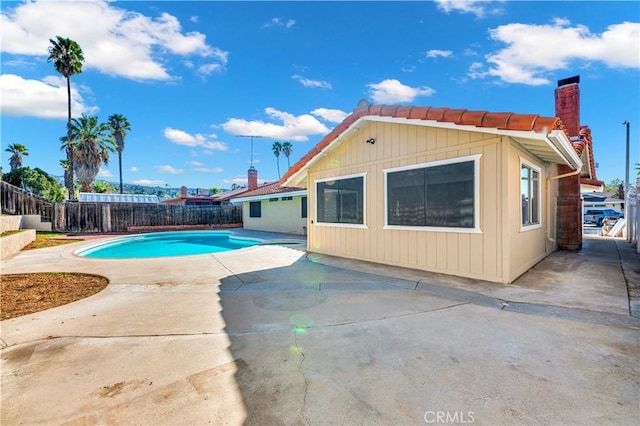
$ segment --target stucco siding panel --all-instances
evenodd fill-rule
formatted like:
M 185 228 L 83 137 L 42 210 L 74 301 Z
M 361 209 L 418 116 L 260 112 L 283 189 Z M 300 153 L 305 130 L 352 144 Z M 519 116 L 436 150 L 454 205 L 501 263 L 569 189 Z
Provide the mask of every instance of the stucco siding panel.
M 290 200 L 283 201 L 279 196 L 278 201 L 272 202 L 265 200 L 261 200 L 261 217 L 257 218 L 249 217 L 250 213 L 249 202 L 243 202 L 243 225 L 244 229 L 263 231 L 303 235 L 307 224 L 307 218 L 302 218 L 301 203 L 301 197 L 297 196 Z

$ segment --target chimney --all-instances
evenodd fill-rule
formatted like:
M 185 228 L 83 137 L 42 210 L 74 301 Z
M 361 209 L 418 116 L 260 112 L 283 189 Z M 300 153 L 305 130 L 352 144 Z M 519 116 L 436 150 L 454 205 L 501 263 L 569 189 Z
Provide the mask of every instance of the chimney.
M 182 186 L 181 189 L 181 198 L 187 198 L 187 188 L 186 186 Z
M 580 185 L 580 176 L 578 174 L 560 179 L 558 185 L 557 212 L 557 233 L 556 238 L 558 249 L 574 251 L 580 250 L 582 246 L 582 219 Z M 555 114 L 564 124 L 569 137 L 572 143 L 580 141 L 580 110 L 579 75 L 565 79 L 559 80 L 555 93 Z M 558 168 L 558 175 L 568 174 L 574 171 L 571 167 L 561 164 Z
M 618 186 L 618 198 L 621 200 L 625 200 L 625 196 L 624 187 L 622 184 Z
M 258 185 L 258 173 L 256 169 L 252 166 L 251 166 L 248 171 L 248 188 L 249 190 L 253 190 L 257 189 Z
M 564 124 L 571 139 L 580 135 L 580 97 L 579 86 L 580 76 L 569 77 L 558 81 L 558 86 L 555 91 L 555 114 Z

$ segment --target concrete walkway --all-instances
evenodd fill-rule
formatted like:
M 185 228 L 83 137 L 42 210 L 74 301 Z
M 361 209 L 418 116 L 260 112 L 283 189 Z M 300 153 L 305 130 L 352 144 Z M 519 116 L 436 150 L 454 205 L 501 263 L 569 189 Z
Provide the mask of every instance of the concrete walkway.
M 581 253 L 555 252 L 512 285 L 500 285 L 307 254 L 297 245 L 267 245 L 219 254 L 160 259 L 106 260 L 79 258 L 72 252 L 96 241 L 25 252 L 2 263 L 2 273 L 49 271 L 89 272 L 109 277 L 110 285 L 99 294 L 62 307 L 1 322 L 2 343 L 2 424 L 477 424 L 637 424 L 640 419 L 640 320 L 630 316 L 626 284 L 637 278 L 640 260 L 621 240 L 588 238 Z

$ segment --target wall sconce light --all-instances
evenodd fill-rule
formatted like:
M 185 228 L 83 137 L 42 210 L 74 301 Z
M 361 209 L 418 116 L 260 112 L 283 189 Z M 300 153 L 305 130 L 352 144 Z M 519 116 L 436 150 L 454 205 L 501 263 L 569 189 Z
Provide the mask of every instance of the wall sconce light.
M 375 144 L 376 140 L 375 138 L 371 138 L 367 140 L 366 139 L 366 143 L 374 145 L 372 144 Z

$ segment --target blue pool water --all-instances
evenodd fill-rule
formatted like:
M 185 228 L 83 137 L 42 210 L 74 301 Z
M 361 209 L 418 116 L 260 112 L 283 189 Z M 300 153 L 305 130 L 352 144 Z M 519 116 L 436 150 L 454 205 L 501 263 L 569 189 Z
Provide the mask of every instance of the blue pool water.
M 135 235 L 121 238 L 80 250 L 76 254 L 80 256 L 91 258 L 121 259 L 126 258 L 144 258 L 178 256 L 216 253 L 248 247 L 261 244 L 257 241 L 234 238 L 227 233 L 211 231 L 193 231 L 187 232 L 181 231 L 179 232 L 166 232 Z

